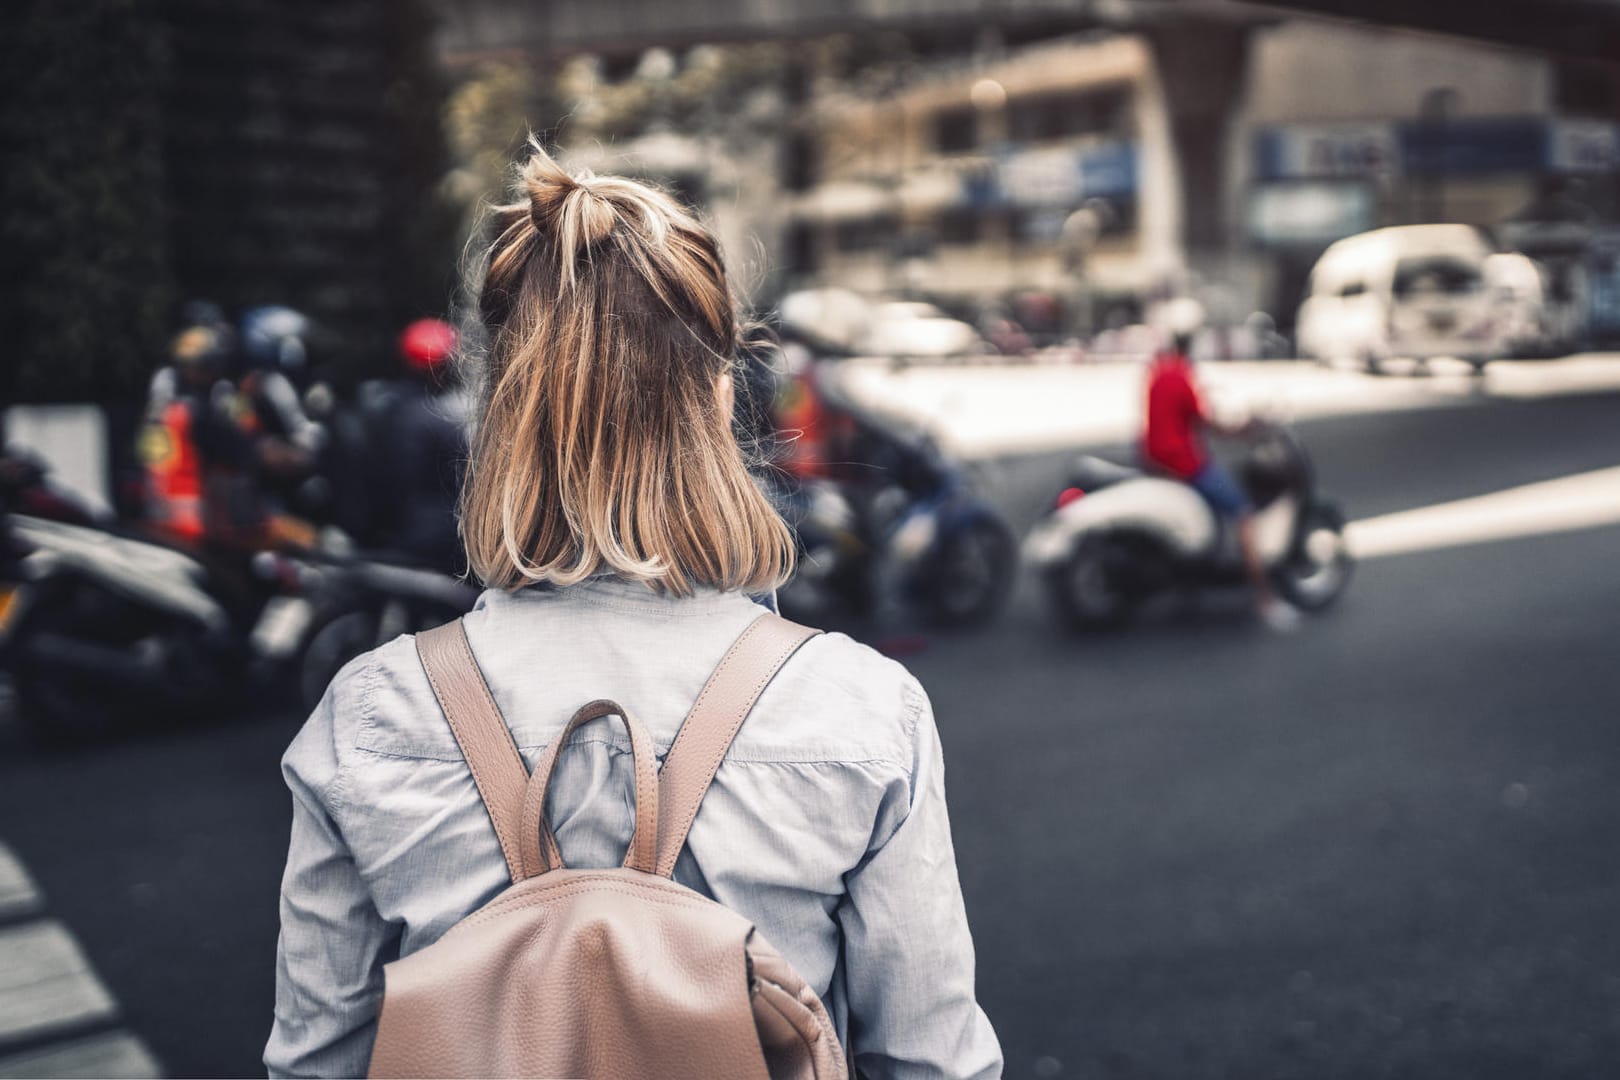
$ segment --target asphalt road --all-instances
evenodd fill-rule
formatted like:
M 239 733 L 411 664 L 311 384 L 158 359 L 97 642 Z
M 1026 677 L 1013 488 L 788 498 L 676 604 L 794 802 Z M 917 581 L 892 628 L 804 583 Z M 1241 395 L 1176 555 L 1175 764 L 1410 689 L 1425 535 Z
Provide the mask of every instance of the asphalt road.
M 1620 1072 L 1620 844 L 1620 529 L 1608 528 L 1385 558 L 1363 566 L 1341 606 L 1283 638 L 1248 623 L 1241 594 L 1162 613 L 1112 638 L 1073 638 L 1055 634 L 1028 579 L 990 631 L 939 637 L 908 661 L 932 694 L 944 740 L 958 857 L 979 953 L 981 998 L 1003 1038 L 1010 1077 L 1582 1077 Z M 0 757 L 0 834 L 23 858 L 124 1007 L 125 1021 L 176 1075 L 254 1074 L 270 1014 L 276 896 L 289 810 L 275 762 L 299 722 L 296 716 L 221 717 L 218 726 L 51 754 L 8 746 Z M 1620 464 L 1620 396 L 1603 395 L 1314 421 L 1302 427 L 1326 485 L 1358 518 Z M 992 465 L 992 490 L 1021 529 L 1053 492 L 1066 455 L 1049 454 Z

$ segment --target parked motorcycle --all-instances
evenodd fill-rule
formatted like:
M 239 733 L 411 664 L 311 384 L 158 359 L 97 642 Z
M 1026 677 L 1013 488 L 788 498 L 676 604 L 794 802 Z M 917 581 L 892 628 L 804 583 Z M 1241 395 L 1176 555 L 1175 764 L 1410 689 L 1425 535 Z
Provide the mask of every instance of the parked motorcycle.
M 0 589 L 0 667 L 10 672 L 23 719 L 41 736 L 88 732 L 107 726 L 111 714 L 170 718 L 196 713 L 240 687 L 253 655 L 249 643 L 257 619 L 265 610 L 264 597 L 247 583 L 225 586 L 219 572 L 186 552 L 104 527 L 72 524 L 19 514 L 8 514 L 3 525 L 9 557 Z
M 180 718 L 238 706 L 250 690 L 262 696 L 292 698 L 312 708 L 337 670 L 356 656 L 398 635 L 449 620 L 471 608 L 478 590 L 437 571 L 348 556 L 260 552 L 251 562 L 251 573 L 238 577 L 181 550 L 104 530 L 13 514 L 7 518 L 8 544 L 18 553 L 0 582 L 0 669 L 10 671 L 21 714 L 39 736 L 99 731 L 117 717 Z
M 214 682 L 229 680 L 235 657 L 232 611 L 209 589 L 210 571 L 198 560 L 173 548 L 123 533 L 67 491 L 54 487 L 42 462 L 22 451 L 8 450 L 0 458 L 0 672 L 9 673 L 21 716 L 39 735 L 93 727 L 108 708 L 148 697 L 165 710 L 187 707 L 206 694 Z
M 794 526 L 801 550 L 798 574 L 780 595 L 785 609 L 815 618 L 834 605 L 861 616 L 898 602 L 919 611 L 935 626 L 980 625 L 994 616 L 1007 598 L 1016 566 L 1017 545 L 1012 533 L 992 507 L 975 492 L 966 471 L 946 457 L 925 432 L 904 430 L 895 423 L 860 415 L 851 447 L 854 464 L 841 468 L 838 478 L 811 478 L 791 483 L 781 498 L 785 517 Z
M 302 707 L 312 710 L 337 672 L 354 658 L 404 633 L 413 633 L 447 622 L 469 611 L 479 596 L 477 587 L 433 569 L 388 561 L 378 555 L 322 553 L 297 558 L 295 571 L 302 596 L 314 598 L 308 632 L 298 659 L 297 686 Z
M 239 707 L 249 693 L 313 705 L 342 664 L 392 637 L 449 620 L 471 608 L 478 590 L 449 575 L 377 554 L 359 554 L 339 528 L 324 528 L 317 546 L 300 551 L 200 552 L 118 526 L 52 483 L 43 462 L 19 451 L 0 456 L 0 675 L 9 676 L 20 716 L 37 738 L 86 735 L 141 719 L 177 719 Z
M 1091 457 L 1080 457 L 1050 512 L 1036 526 L 1023 545 L 1026 559 L 1042 576 L 1054 610 L 1062 622 L 1075 629 L 1104 629 L 1123 625 L 1144 602 L 1164 592 L 1243 583 L 1246 577 L 1235 533 L 1189 484 Z M 1294 432 L 1275 424 L 1260 424 L 1236 472 L 1253 503 L 1255 539 L 1278 593 L 1301 610 L 1318 612 L 1342 595 L 1355 565 L 1344 535 L 1345 519 L 1340 507 L 1320 494 L 1310 458 Z

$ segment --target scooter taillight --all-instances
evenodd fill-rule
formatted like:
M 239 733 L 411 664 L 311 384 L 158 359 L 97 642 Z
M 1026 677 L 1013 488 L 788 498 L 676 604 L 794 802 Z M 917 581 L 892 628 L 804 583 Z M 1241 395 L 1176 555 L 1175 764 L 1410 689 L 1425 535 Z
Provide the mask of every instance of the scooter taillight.
M 1070 486 L 1060 492 L 1055 501 L 1054 510 L 1060 510 L 1083 497 L 1085 493 L 1082 489 Z

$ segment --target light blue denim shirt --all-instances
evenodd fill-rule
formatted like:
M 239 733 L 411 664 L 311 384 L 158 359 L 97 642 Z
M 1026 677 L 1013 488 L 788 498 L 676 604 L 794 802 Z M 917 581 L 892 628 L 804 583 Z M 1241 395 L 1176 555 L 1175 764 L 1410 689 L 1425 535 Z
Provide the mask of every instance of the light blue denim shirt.
M 974 961 L 947 818 L 939 738 L 925 692 L 901 666 L 842 635 L 827 633 L 805 644 L 768 687 L 726 756 L 692 828 L 674 878 L 749 918 L 830 1006 L 862 1075 L 870 1077 L 996 1077 L 1002 1071 L 999 1044 L 975 998 Z M 271 1075 L 362 1076 L 367 1072 L 386 962 L 428 946 L 510 884 L 495 833 L 408 636 L 355 660 L 341 672 L 284 757 L 283 770 L 293 796 L 294 818 L 282 893 L 274 1026 L 264 1056 Z M 709 591 L 679 600 L 615 578 L 597 578 L 575 586 L 486 593 L 464 621 L 473 652 L 530 768 L 580 704 L 604 696 L 622 704 L 646 724 L 662 759 L 712 668 L 761 607 L 740 594 Z M 618 866 L 633 830 L 631 760 L 622 728 L 600 720 L 577 731 L 561 756 L 548 805 L 560 848 L 571 867 Z

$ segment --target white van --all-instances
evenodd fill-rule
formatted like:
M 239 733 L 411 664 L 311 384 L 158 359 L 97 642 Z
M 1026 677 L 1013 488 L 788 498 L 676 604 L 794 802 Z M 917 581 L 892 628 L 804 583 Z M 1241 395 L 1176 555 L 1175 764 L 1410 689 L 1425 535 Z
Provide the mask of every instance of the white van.
M 1490 294 L 1502 356 L 1520 358 L 1553 356 L 1560 351 L 1547 306 L 1545 271 L 1539 264 L 1522 253 L 1507 252 L 1491 255 L 1485 262 L 1485 281 Z
M 1390 227 L 1350 237 L 1330 245 L 1313 268 L 1306 298 L 1297 314 L 1296 335 L 1300 354 L 1329 362 L 1351 362 L 1377 373 L 1390 358 L 1407 358 L 1423 363 L 1433 357 L 1454 357 L 1469 361 L 1478 369 L 1502 354 L 1484 270 L 1493 248 L 1472 226 L 1443 224 Z

